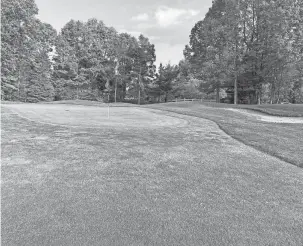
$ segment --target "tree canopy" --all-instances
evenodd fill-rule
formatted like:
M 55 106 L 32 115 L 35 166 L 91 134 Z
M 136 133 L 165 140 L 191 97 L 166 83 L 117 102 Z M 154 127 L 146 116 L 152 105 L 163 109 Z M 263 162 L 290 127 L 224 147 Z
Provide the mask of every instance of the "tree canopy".
M 303 78 L 302 70 L 303 48 L 303 21 L 303 6 L 302 1 L 268 0 L 263 1 L 249 0 L 235 0 L 231 1 L 221 0 L 215 0 L 205 17 L 202 21 L 197 22 L 191 31 L 189 44 L 184 49 L 185 58 L 190 63 L 193 76 L 204 81 L 202 87 L 205 92 L 217 90 L 217 101 L 221 87 L 233 85 L 237 89 L 239 77 L 249 82 L 256 91 L 259 101 L 276 103 L 285 98 L 293 102 L 303 102 L 302 94 Z
M 1 11 L 1 30 L 2 34 L 1 51 L 2 55 L 1 78 L 1 99 L 29 102 L 74 99 L 105 100 L 109 94 L 110 101 L 121 101 L 132 98 L 139 104 L 143 101 L 167 101 L 176 97 L 186 97 L 191 98 L 212 95 L 219 103 L 222 93 L 230 96 L 232 92 L 234 104 L 240 102 L 239 96 L 244 87 L 253 92 L 259 103 L 263 102 L 278 103 L 284 99 L 297 103 L 303 103 L 303 2 L 299 0 L 288 1 L 284 0 L 214 0 L 204 19 L 196 22 L 190 33 L 189 42 L 183 51 L 184 57 L 178 64 L 161 64 L 157 71 L 155 64 L 156 58 L 155 45 L 145 36 L 134 37 L 126 33 L 119 33 L 112 27 L 108 27 L 100 20 L 93 18 L 86 21 L 69 20 L 58 33 L 50 24 L 41 22 L 37 17 L 38 9 L 34 0 L 3 0 Z

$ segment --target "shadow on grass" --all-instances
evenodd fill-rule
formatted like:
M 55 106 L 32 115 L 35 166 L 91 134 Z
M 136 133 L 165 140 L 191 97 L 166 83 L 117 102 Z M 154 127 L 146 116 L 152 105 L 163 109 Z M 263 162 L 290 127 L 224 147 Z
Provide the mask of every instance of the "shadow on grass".
M 235 139 L 245 144 L 265 153 L 276 157 L 282 160 L 302 168 L 303 166 L 303 128 L 302 124 L 285 124 L 262 122 L 221 108 L 211 107 L 206 107 L 203 105 L 195 103 L 167 103 L 169 104 L 153 105 L 146 106 L 149 108 L 157 109 L 206 119 L 213 121 L 218 125 L 220 129 Z

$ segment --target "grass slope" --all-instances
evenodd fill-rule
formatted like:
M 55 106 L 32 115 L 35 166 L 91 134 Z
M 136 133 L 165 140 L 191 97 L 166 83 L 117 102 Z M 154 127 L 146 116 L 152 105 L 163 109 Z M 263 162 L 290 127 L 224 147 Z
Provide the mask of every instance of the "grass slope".
M 280 124 L 258 121 L 237 113 L 219 108 L 212 104 L 212 107 L 206 107 L 198 103 L 180 103 L 171 103 L 154 105 L 150 105 L 147 107 L 163 110 L 209 119 L 217 123 L 221 129 L 234 138 L 246 144 L 264 152 L 277 157 L 290 163 L 303 168 L 303 124 Z
M 247 109 L 275 116 L 296 117 L 303 117 L 303 104 L 271 104 L 251 105 L 237 105 L 221 103 L 211 103 L 205 102 L 202 104 L 209 107 L 220 108 L 232 108 Z
M 1 197 L 2 227 L 1 235 L 2 245 L 257 245 L 303 245 L 302 230 L 303 224 L 302 202 L 303 192 L 303 173 L 302 169 L 261 153 L 234 140 L 223 132 L 211 121 L 193 117 L 159 111 L 159 118 L 175 117 L 188 123 L 158 127 L 130 125 L 125 127 L 105 125 L 100 120 L 100 128 L 84 128 L 80 119 L 78 128 L 71 128 L 58 125 L 42 124 L 22 118 L 5 107 L 2 112 L 2 158 Z M 97 120 L 100 113 L 91 107 L 82 107 L 88 126 L 91 119 Z M 46 107 L 48 117 L 56 122 L 59 116 L 63 117 L 60 111 Z M 68 108 L 71 115 L 66 115 L 67 118 L 80 117 L 79 111 L 73 111 L 69 105 L 61 105 L 63 111 Z M 127 112 L 132 109 L 121 108 L 121 112 Z M 141 122 L 138 115 L 137 124 Z
M 209 107 L 220 108 L 235 108 L 252 110 L 270 115 L 278 116 L 293 117 L 303 117 L 303 104 L 274 104 L 252 105 L 238 105 L 219 103 L 207 102 L 203 102 L 202 104 Z M 71 105 L 96 106 L 101 107 L 106 107 L 109 105 L 106 103 L 96 101 L 82 100 L 60 100 L 62 101 L 42 102 L 37 104 L 56 104 L 60 105 L 64 104 Z M 132 103 L 122 102 L 112 103 L 108 104 L 112 107 L 136 107 L 141 105 L 137 105 L 137 101 L 134 99 Z M 22 102 L 1 101 L 2 104 L 22 104 Z M 144 106 L 144 101 L 140 104 Z

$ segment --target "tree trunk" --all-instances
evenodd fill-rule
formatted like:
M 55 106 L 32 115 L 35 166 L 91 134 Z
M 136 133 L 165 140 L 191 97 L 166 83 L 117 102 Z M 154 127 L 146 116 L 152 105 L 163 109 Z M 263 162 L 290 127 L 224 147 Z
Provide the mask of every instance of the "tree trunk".
M 19 57 L 19 63 L 18 80 L 18 100 L 21 101 L 20 98 L 20 90 L 21 80 L 21 76 L 22 60 L 21 56 L 22 52 L 22 26 L 21 21 L 19 25 L 20 38 L 18 50 L 19 52 L 18 59 Z
M 236 46 L 236 54 L 234 60 L 235 72 L 234 77 L 235 75 L 234 84 L 234 104 L 236 105 L 238 101 L 238 92 L 237 81 L 238 77 L 237 64 L 236 60 L 237 58 L 237 43 Z
M 140 106 L 140 102 L 141 92 L 140 94 L 141 90 L 141 82 L 140 84 L 141 80 L 141 67 L 140 65 L 140 70 L 138 78 L 138 88 L 139 86 L 138 95 L 138 103 Z
M 101 96 L 103 100 L 103 97 L 100 89 L 98 87 L 97 92 L 98 96 L 98 100 L 100 100 Z
M 115 104 L 117 101 L 117 78 L 115 78 Z
M 273 104 L 273 102 L 275 98 L 275 87 L 274 83 L 275 83 L 274 81 L 271 85 L 270 98 L 270 104 Z
M 262 104 L 261 103 L 261 96 L 259 92 L 258 94 L 258 105 Z
M 235 50 L 234 63 L 235 73 L 234 90 L 234 104 L 237 104 L 238 98 L 238 90 L 237 86 L 238 70 L 237 64 L 238 52 L 238 36 L 237 27 L 238 23 L 236 21 L 235 36 Z M 237 11 L 239 8 L 239 1 L 237 1 Z
M 20 62 L 18 74 L 18 100 L 21 101 L 22 101 L 22 91 L 21 88 L 22 90 L 21 86 L 22 88 L 24 73 L 22 68 L 23 64 L 21 60 Z M 25 90 L 25 83 L 23 86 Z
M 126 95 L 126 86 L 125 82 L 123 82 L 122 95 L 122 100 L 124 100 Z
M 24 89 L 25 93 L 25 102 L 27 102 L 27 92 L 26 88 Z
M 237 96 L 238 91 L 237 84 L 237 74 L 235 75 L 234 88 L 234 104 L 237 104 L 238 98 L 238 94 Z
M 18 78 L 19 76 L 18 81 L 18 100 L 21 101 L 20 98 L 20 86 L 21 82 L 20 84 L 21 77 L 20 73 L 21 75 L 20 68 L 19 71 Z
M 220 93 L 219 95 L 220 91 L 220 87 L 218 83 L 217 82 L 216 95 L 216 102 L 219 103 L 220 103 Z
M 119 60 L 118 60 L 116 65 L 115 68 L 115 104 L 117 101 L 117 79 L 119 64 Z

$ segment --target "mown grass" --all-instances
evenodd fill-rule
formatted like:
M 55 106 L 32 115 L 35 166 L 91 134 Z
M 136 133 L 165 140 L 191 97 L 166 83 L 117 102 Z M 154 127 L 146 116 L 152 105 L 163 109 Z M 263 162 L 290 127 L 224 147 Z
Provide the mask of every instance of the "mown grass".
M 76 105 L 89 106 L 108 107 L 108 106 L 115 107 L 135 107 L 136 105 L 132 103 L 124 102 L 118 102 L 116 103 L 112 102 L 108 104 L 108 103 L 100 101 L 82 100 L 63 100 L 59 101 L 52 101 L 48 102 L 42 101 L 36 104 L 49 104 L 68 105 Z M 2 104 L 24 104 L 24 102 L 10 101 L 1 101 Z
M 113 102 L 109 103 L 97 101 L 83 100 L 63 100 L 61 101 L 44 102 L 40 102 L 40 104 L 60 104 L 75 105 L 90 106 L 107 107 L 109 106 L 114 107 L 133 107 L 134 105 L 130 103 L 120 102 L 115 103 Z
M 167 127 L 152 127 L 147 124 L 142 128 L 137 126 L 119 127 L 104 125 L 94 128 L 86 128 L 77 121 L 78 127 L 73 128 L 57 125 L 43 124 L 20 117 L 14 112 L 5 107 L 2 113 L 2 175 L 1 179 L 2 217 L 2 245 L 302 245 L 303 241 L 301 230 L 303 223 L 302 203 L 303 191 L 303 173 L 301 169 L 264 154 L 235 141 L 219 130 L 215 123 L 198 118 L 175 114 L 171 116 L 187 121 L 187 124 Z M 55 121 L 69 105 L 61 105 L 62 111 L 45 107 L 50 117 Z M 79 106 L 87 118 L 87 124 L 101 113 Z M 172 114 L 159 110 L 159 118 Z M 32 110 L 39 114 L 34 104 Z M 71 110 L 75 117 L 80 114 Z M 121 107 L 122 112 L 130 109 Z M 182 111 L 189 112 L 186 106 Z M 138 115 L 138 124 L 142 123 Z
M 206 102 L 204 102 L 200 104 L 202 104 L 209 107 L 220 108 L 233 108 L 246 109 L 255 111 L 275 116 L 288 117 L 303 117 L 303 104 L 271 104 L 251 105 L 243 105 L 239 104 L 239 105 L 220 103 Z
M 303 117 L 303 104 L 273 104 L 251 105 L 237 105 L 221 103 L 207 102 L 200 103 L 208 107 L 221 108 L 235 108 L 246 109 L 255 111 L 275 116 L 290 117 Z M 107 107 L 108 104 L 103 102 L 86 100 L 60 100 L 62 101 L 41 102 L 38 104 L 62 104 L 75 105 L 92 106 Z M 137 100 L 130 100 L 123 102 L 116 102 L 118 103 L 111 102 L 109 105 L 115 107 L 132 107 L 141 106 L 137 104 Z M 21 103 L 23 102 L 18 102 L 2 101 L 1 104 L 12 104 Z M 140 105 L 152 105 L 143 101 L 142 101 Z M 158 104 L 154 103 L 152 104 Z
M 303 124 L 285 124 L 265 122 L 254 119 L 235 112 L 224 110 L 225 106 L 215 107 L 217 104 L 211 104 L 211 107 L 206 107 L 202 104 L 198 103 L 181 103 L 171 103 L 154 105 L 150 105 L 147 107 L 174 112 L 182 114 L 208 119 L 217 123 L 219 127 L 229 135 L 241 142 L 247 145 L 251 146 L 268 154 L 272 155 L 297 166 L 303 167 Z M 287 105 L 278 105 L 284 108 L 291 107 L 299 112 L 302 109 Z

